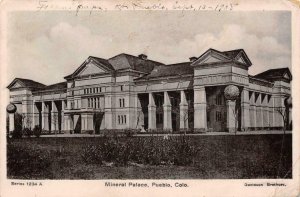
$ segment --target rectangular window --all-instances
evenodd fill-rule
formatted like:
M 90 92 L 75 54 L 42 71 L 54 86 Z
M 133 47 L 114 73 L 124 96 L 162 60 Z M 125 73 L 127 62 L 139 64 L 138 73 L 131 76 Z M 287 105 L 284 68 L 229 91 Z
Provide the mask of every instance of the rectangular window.
M 122 107 L 120 108 L 125 107 L 125 99 L 124 98 L 120 98 L 119 101 L 119 106 Z
M 126 124 L 127 123 L 127 119 L 126 115 L 118 115 L 118 123 L 119 125 Z
M 216 100 L 216 105 L 222 105 L 223 101 L 222 103 L 223 98 L 222 100 L 222 95 L 220 94 L 221 95 L 217 95 Z
M 123 85 L 121 85 L 120 88 L 121 91 L 123 91 Z
M 222 121 L 222 113 L 220 111 L 216 111 L 216 121 L 218 122 Z

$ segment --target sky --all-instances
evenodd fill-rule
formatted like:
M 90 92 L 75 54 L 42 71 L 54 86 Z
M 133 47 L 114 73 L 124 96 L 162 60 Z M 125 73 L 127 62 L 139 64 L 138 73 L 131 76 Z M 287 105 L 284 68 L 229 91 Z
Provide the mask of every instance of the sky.
M 291 67 L 291 16 L 289 12 L 279 11 L 223 12 L 167 11 L 119 11 L 95 12 L 91 15 L 87 12 L 81 12 L 77 17 L 74 12 L 56 11 L 39 12 L 37 11 L 13 12 L 9 15 L 8 36 L 8 84 L 16 77 L 32 79 L 47 85 L 64 81 L 63 77 L 72 73 L 90 56 L 109 58 L 121 53 L 126 53 L 134 55 L 147 54 L 149 59 L 169 64 L 189 61 L 189 57 L 194 56 L 198 57 L 211 47 L 220 51 L 239 49 L 243 48 L 253 64 L 249 69 L 249 74 L 253 75 L 272 68 Z

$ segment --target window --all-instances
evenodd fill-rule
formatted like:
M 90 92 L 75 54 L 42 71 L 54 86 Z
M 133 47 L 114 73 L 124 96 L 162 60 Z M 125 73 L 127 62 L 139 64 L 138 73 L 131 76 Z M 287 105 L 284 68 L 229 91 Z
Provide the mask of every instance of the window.
M 101 101 L 100 97 L 90 97 L 92 98 L 87 98 L 88 104 L 87 108 L 88 107 L 89 108 L 100 109 L 101 107 L 100 99 Z
M 121 84 L 120 89 L 122 92 L 124 88 L 123 89 L 123 85 L 122 86 Z
M 120 108 L 121 107 L 125 107 L 125 99 L 124 98 L 120 98 L 119 101 Z
M 216 111 L 216 121 L 218 122 L 222 121 L 222 113 L 220 111 Z
M 126 115 L 118 115 L 118 123 L 119 125 L 126 124 L 127 120 L 127 119 Z
M 74 109 L 75 104 L 74 101 L 72 101 L 70 102 L 71 106 L 71 109 Z
M 216 105 L 222 105 L 223 103 L 223 98 L 221 94 L 219 94 L 218 96 L 217 94 L 216 101 Z

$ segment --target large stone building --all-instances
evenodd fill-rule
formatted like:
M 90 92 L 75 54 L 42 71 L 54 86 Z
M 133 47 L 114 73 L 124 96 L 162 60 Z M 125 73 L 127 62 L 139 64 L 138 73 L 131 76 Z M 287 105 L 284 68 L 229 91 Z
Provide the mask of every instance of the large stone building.
M 209 49 L 199 57 L 192 57 L 189 61 L 181 63 L 168 65 L 148 59 L 146 55 L 142 54 L 137 57 L 126 54 L 121 54 L 109 59 L 104 59 L 96 57 L 89 57 L 71 74 L 65 77 L 66 81 L 48 86 L 28 79 L 15 78 L 8 87 L 10 94 L 10 102 L 17 106 L 17 112 L 23 114 L 23 126 L 32 128 L 39 124 L 43 130 L 54 131 L 62 131 L 66 133 L 99 133 L 103 130 L 144 129 L 148 131 L 158 130 L 173 131 L 192 129 L 196 131 L 231 131 L 236 128 L 242 131 L 261 129 L 278 129 L 284 127 L 284 120 L 279 112 L 282 108 L 286 114 L 291 114 L 289 109 L 285 109 L 285 101 L 290 95 L 290 84 L 292 77 L 288 68 L 272 69 L 254 76 L 247 74 L 252 63 L 243 49 L 221 52 L 213 49 Z M 226 100 L 224 96 L 224 88 L 229 85 L 238 86 L 239 96 L 236 100 Z M 291 118 L 286 122 L 291 123 Z

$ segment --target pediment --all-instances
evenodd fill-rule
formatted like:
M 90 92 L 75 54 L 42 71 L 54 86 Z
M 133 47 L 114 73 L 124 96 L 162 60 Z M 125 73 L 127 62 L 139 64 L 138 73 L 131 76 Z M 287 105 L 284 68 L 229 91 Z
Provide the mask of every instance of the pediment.
M 105 73 L 106 71 L 104 69 L 97 65 L 93 63 L 89 63 L 87 64 L 86 64 L 82 70 L 77 76 L 91 75 L 94 74 Z
M 204 59 L 201 63 L 213 63 L 223 61 L 221 60 L 223 59 L 212 56 L 208 56 L 208 57 Z
M 20 88 L 24 87 L 20 82 L 16 81 L 11 87 L 12 88 Z
M 242 57 L 240 57 L 236 60 L 239 62 L 243 64 L 246 64 L 246 62 L 244 58 Z
M 229 59 L 229 58 L 214 50 L 208 50 L 195 61 L 190 65 L 195 65 L 206 64 L 215 63 L 224 61 L 228 61 Z
M 283 77 L 286 79 L 290 80 L 290 76 L 287 74 L 289 73 L 285 73 Z
M 76 77 L 87 76 L 98 74 L 111 73 L 112 71 L 112 69 L 108 66 L 101 62 L 96 59 L 96 60 L 92 57 L 90 57 L 84 61 L 71 75 L 65 77 L 65 79 L 68 79 Z
M 15 79 L 6 87 L 9 89 L 11 89 L 24 88 L 25 86 L 19 79 Z
M 236 61 L 246 65 L 249 66 L 253 65 L 252 64 L 250 60 L 244 51 L 242 50 L 235 58 Z

